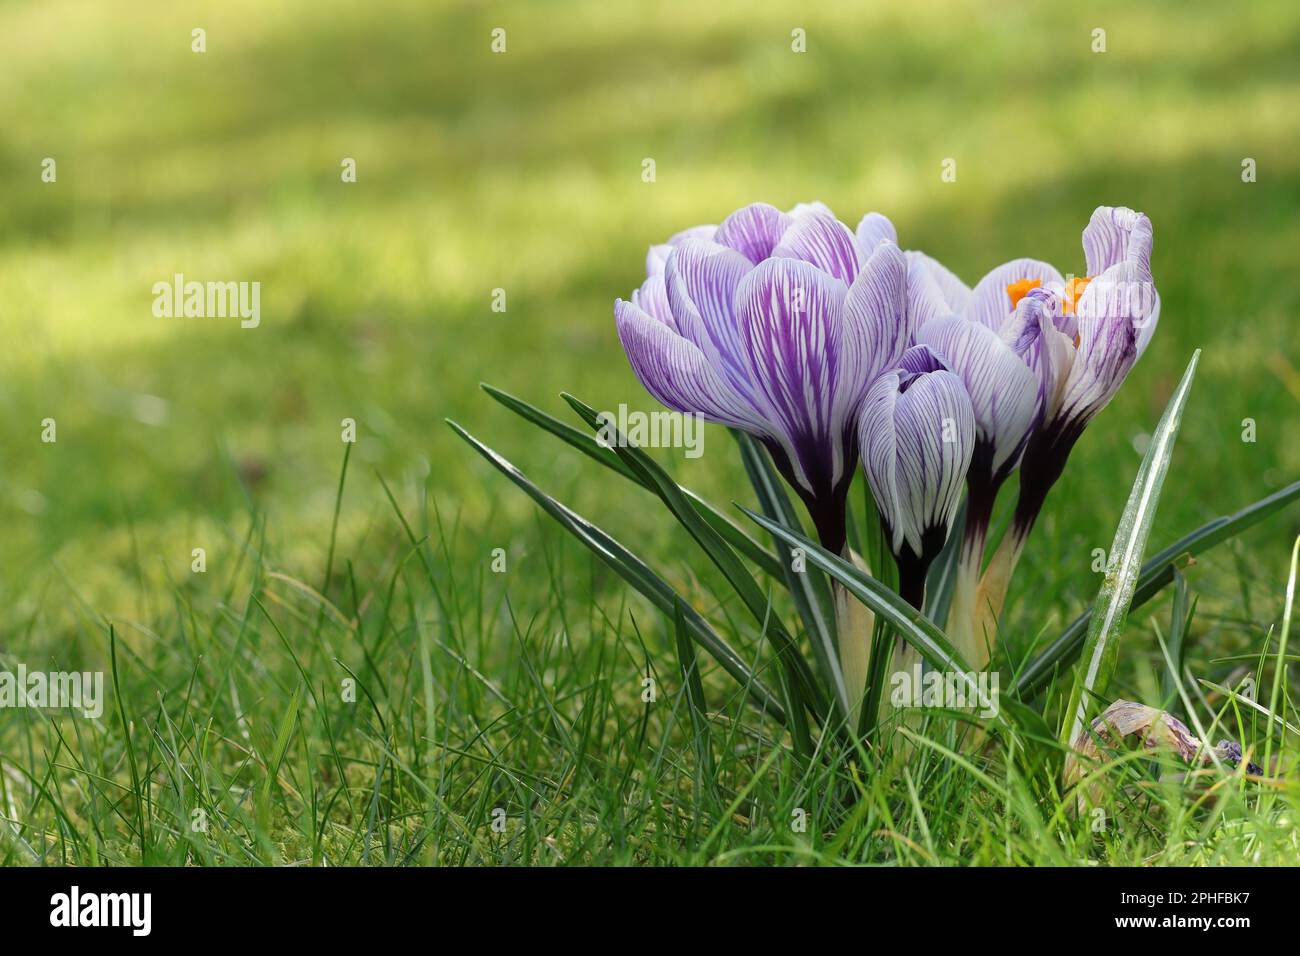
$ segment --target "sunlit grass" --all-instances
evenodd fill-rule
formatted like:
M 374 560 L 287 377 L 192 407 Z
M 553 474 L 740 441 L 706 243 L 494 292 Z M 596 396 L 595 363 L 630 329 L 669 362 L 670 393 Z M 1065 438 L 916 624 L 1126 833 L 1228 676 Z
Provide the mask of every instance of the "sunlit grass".
M 1300 138 L 1300 11 L 1293 4 L 1109 3 L 1079 14 L 1057 5 L 892 2 L 792 8 L 763 4 L 453 3 L 132 3 L 54 2 L 0 4 L 0 181 L 0 396 L 1 648 L 9 656 L 106 664 L 108 619 L 127 654 L 128 703 L 143 715 L 164 691 L 178 723 L 217 713 L 224 736 L 242 739 L 218 671 L 207 671 L 190 713 L 176 701 L 202 648 L 229 659 L 246 713 L 272 725 L 291 694 L 292 662 L 248 598 L 257 564 L 321 586 L 346 416 L 360 424 L 338 530 L 340 560 L 353 561 L 358 595 L 377 601 L 406 551 L 377 473 L 408 507 L 436 505 L 461 531 L 431 558 L 461 579 L 463 607 L 444 610 L 428 585 L 410 584 L 382 666 L 417 669 L 416 620 L 450 629 L 475 668 L 528 702 L 506 723 L 528 743 L 461 790 L 481 801 L 538 773 L 562 790 L 569 746 L 532 729 L 545 698 L 525 678 L 509 613 L 528 640 L 569 633 L 551 668 L 578 714 L 581 689 L 608 683 L 602 720 L 632 722 L 642 658 L 625 610 L 671 655 L 662 626 L 587 560 L 548 541 L 531 508 L 463 449 L 441 422 L 450 415 L 488 434 L 547 488 L 663 561 L 663 571 L 712 612 L 711 578 L 629 489 L 588 480 L 594 471 L 538 442 L 476 391 L 486 379 L 559 412 L 561 388 L 600 406 L 653 407 L 630 373 L 612 330 L 611 302 L 639 283 L 645 246 L 695 222 L 716 221 L 744 202 L 823 199 L 852 224 L 870 208 L 894 217 L 904 245 L 927 249 L 971 282 L 1003 259 L 1026 254 L 1081 268 L 1080 230 L 1098 203 L 1143 208 L 1155 223 L 1162 329 L 1123 391 L 1082 440 L 1036 531 L 1011 599 L 1018 642 L 1071 619 L 1096 590 L 1090 549 L 1108 544 L 1146 436 L 1194 347 L 1205 351 L 1153 542 L 1158 543 L 1277 489 L 1300 473 L 1296 417 Z M 1195 660 L 1256 651 L 1280 604 L 1279 571 L 1299 524 L 1289 512 L 1192 572 L 1203 603 L 1188 650 Z M 154 319 L 150 287 L 174 275 L 263 282 L 263 326 L 242 331 L 233 320 Z M 743 475 L 726 434 L 711 428 L 701 462 L 667 462 L 678 478 L 721 504 L 744 495 Z M 407 676 L 390 689 L 405 762 L 425 752 L 422 685 Z M 606 827 L 624 791 L 583 782 L 570 833 Z M 860 835 L 832 851 L 853 858 L 926 859 L 925 844 Z M 638 817 L 615 855 L 660 860 L 691 858 L 656 846 Z M 471 740 L 486 696 L 439 710 Z M 115 730 L 105 729 L 101 768 L 123 773 Z M 502 580 L 486 572 L 491 547 L 507 548 L 514 569 Z M 122 821 L 92 800 L 76 809 L 120 834 Z M 329 599 L 346 608 L 352 588 L 336 563 Z M 433 806 L 414 782 L 393 813 Z M 309 669 L 317 683 L 341 678 L 323 651 Z M 675 725 L 656 717 L 646 747 L 661 747 Z M 702 857 L 744 846 L 699 835 Z M 508 28 L 509 53 L 488 52 L 491 27 Z M 190 574 L 191 549 L 208 549 L 209 574 Z M 783 757 L 764 779 L 786 799 Z M 208 54 L 189 52 L 193 27 L 208 29 Z M 358 183 L 339 182 L 342 157 L 357 158 Z M 237 747 L 213 759 L 227 775 L 243 759 Z M 1119 682 L 1135 689 L 1142 664 L 1127 659 Z M 39 442 L 44 418 L 58 419 L 58 444 Z M 957 183 L 939 182 L 942 158 L 957 158 Z M 807 29 L 808 53 L 790 53 L 792 28 Z M 39 181 L 44 156 L 57 158 L 58 183 Z M 1259 182 L 1240 181 L 1245 156 L 1259 161 Z M 437 655 L 447 686 L 469 678 Z M 1093 28 L 1107 29 L 1107 53 L 1090 52 Z M 490 311 L 492 289 L 507 289 L 508 312 Z M 72 804 L 94 793 L 64 776 Z M 1258 422 L 1258 442 L 1240 441 L 1245 418 Z M 656 159 L 656 182 L 641 182 L 643 158 Z M 658 750 L 655 774 L 683 757 Z M 298 620 L 290 644 L 316 639 Z M 928 803 L 956 791 L 917 789 Z

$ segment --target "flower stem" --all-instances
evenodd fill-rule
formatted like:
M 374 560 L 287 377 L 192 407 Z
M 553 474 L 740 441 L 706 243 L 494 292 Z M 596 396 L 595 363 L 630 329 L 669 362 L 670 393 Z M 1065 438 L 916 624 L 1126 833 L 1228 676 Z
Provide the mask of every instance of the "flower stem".
M 840 664 L 851 705 L 850 726 L 856 728 L 869 670 L 875 617 L 871 610 L 854 597 L 838 581 L 832 581 L 832 594 L 835 613 Z M 870 571 L 862 559 L 845 546 L 841 555 L 863 571 Z
M 996 642 L 999 622 L 1002 613 L 1009 584 L 1025 544 L 1028 532 L 1027 528 L 1022 531 L 1019 525 L 1013 524 L 1003 539 L 979 581 L 975 594 L 973 625 L 973 633 L 985 646 L 992 647 Z
M 977 594 L 991 516 L 1001 481 L 968 481 L 967 516 L 959 552 L 955 585 L 948 618 L 947 634 L 969 666 L 976 670 L 982 670 L 990 655 L 990 648 L 983 632 L 976 629 Z

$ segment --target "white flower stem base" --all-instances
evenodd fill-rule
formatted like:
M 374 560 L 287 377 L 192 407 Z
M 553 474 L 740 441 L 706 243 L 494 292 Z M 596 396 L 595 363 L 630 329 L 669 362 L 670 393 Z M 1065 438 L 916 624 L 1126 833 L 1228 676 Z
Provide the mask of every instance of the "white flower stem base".
M 870 663 L 871 647 L 875 621 L 875 614 L 837 582 L 832 582 L 832 593 L 836 619 L 840 665 L 843 673 L 851 707 L 849 718 L 851 727 L 857 726 Z M 870 572 L 862 558 L 846 547 L 843 556 L 861 570 Z

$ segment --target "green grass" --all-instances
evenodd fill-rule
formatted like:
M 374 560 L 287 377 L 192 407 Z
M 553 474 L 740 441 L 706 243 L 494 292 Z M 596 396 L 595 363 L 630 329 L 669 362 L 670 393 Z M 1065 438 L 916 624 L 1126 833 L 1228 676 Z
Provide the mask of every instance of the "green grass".
M 1297 245 L 1300 241 L 1300 13 L 1293 4 L 1103 3 L 1088 8 L 897 3 L 819 7 L 676 3 L 645 10 L 594 2 L 477 4 L 137 3 L 0 2 L 0 336 L 0 523 L 0 666 L 117 672 L 102 720 L 7 709 L 0 717 L 0 860 L 11 863 L 497 862 L 1260 863 L 1294 861 L 1296 784 L 1265 794 L 1235 778 L 1201 800 L 1193 787 L 1141 780 L 1101 834 L 1068 817 L 1046 743 L 1038 765 L 934 750 L 837 754 L 809 771 L 702 654 L 710 756 L 701 759 L 672 625 L 553 525 L 442 424 L 450 416 L 511 457 L 546 489 L 635 548 L 754 662 L 771 663 L 744 607 L 647 495 L 536 433 L 476 389 L 484 379 L 566 417 L 561 389 L 600 407 L 653 407 L 620 356 L 610 305 L 640 282 L 645 245 L 751 201 L 824 200 L 851 224 L 870 208 L 892 216 L 906 246 L 927 249 L 968 280 L 1018 254 L 1081 267 L 1079 233 L 1096 204 L 1129 204 L 1153 218 L 1162 327 L 1128 384 L 1082 439 L 1034 534 L 1009 599 L 1014 651 L 1052 637 L 1096 595 L 1091 549 L 1109 545 L 1148 435 L 1194 348 L 1204 351 L 1151 541 L 1153 547 L 1278 489 L 1300 474 Z M 1291 547 L 1300 527 L 1294 508 L 1204 557 L 1187 573 L 1197 609 L 1183 640 L 1191 674 L 1231 687 L 1249 670 L 1268 689 Z M 262 325 L 152 317 L 151 285 L 173 275 L 263 282 Z M 1130 619 L 1113 693 L 1158 702 L 1173 590 Z M 656 455 L 677 479 L 718 504 L 754 504 L 732 441 L 711 428 L 700 461 Z M 1263 745 L 1263 726 L 1233 718 L 1221 735 Z M 343 417 L 360 426 L 339 497 Z M 951 748 L 956 727 L 938 719 L 920 731 Z M 488 52 L 493 26 L 508 28 L 508 54 Z M 358 183 L 338 181 L 343 156 L 358 159 Z M 193 27 L 208 29 L 208 53 L 189 52 Z M 792 27 L 808 30 L 808 53 L 790 53 Z M 940 183 L 942 158 L 957 158 L 958 182 Z M 1093 28 L 1107 29 L 1108 53 L 1089 51 Z M 58 443 L 39 441 L 44 418 L 58 420 Z M 1258 160 L 1258 183 L 1240 181 L 1245 156 Z M 58 182 L 40 182 L 45 156 L 58 160 Z M 207 573 L 190 573 L 193 548 L 206 548 Z M 507 289 L 508 312 L 490 311 L 492 289 Z M 642 158 L 656 158 L 657 182 L 641 182 Z M 507 573 L 492 573 L 494 548 L 506 549 Z M 1241 442 L 1244 418 L 1256 420 L 1258 441 Z

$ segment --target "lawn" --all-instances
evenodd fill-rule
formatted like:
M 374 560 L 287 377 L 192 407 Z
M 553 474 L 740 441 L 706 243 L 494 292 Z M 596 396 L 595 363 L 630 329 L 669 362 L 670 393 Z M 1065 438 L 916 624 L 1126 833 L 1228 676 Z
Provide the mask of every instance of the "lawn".
M 1097 594 L 1093 549 L 1109 547 L 1148 440 L 1195 348 L 1203 352 L 1150 542 L 1155 549 L 1300 478 L 1300 272 L 1300 6 L 1279 0 L 1234 6 L 1205 2 L 1058 4 L 615 4 L 595 2 L 170 3 L 0 2 L 0 354 L 0 669 L 104 671 L 108 694 L 99 720 L 26 708 L 0 711 L 0 862 L 171 863 L 1271 863 L 1295 861 L 1298 786 L 1219 782 L 1214 801 L 1169 780 L 1143 780 L 1100 833 L 1070 816 L 1052 776 L 991 755 L 956 756 L 943 722 L 925 726 L 939 746 L 849 751 L 809 767 L 705 658 L 708 742 L 692 729 L 671 622 L 547 518 L 444 424 L 450 417 L 512 460 L 542 487 L 628 544 L 755 662 L 771 655 L 721 577 L 651 497 L 514 417 L 477 387 L 487 381 L 580 426 L 558 394 L 569 391 L 597 408 L 657 408 L 631 373 L 614 331 L 612 303 L 642 282 L 646 246 L 750 202 L 824 201 L 851 227 L 870 209 L 890 215 L 905 247 L 926 250 L 971 284 L 999 262 L 1026 255 L 1082 271 L 1081 231 L 1096 205 L 1130 205 L 1153 220 L 1160 330 L 1121 392 L 1089 428 L 1048 502 L 1009 598 L 1011 647 L 1021 655 L 1076 617 Z M 1201 556 L 1186 575 L 1197 608 L 1185 639 L 1190 674 L 1226 685 L 1252 673 L 1276 642 L 1300 506 Z M 1112 695 L 1156 703 L 1174 599 L 1166 592 L 1130 618 Z M 190 279 L 261 282 L 261 319 L 155 317 L 152 287 L 180 273 Z M 653 452 L 675 478 L 723 508 L 754 501 L 733 441 L 710 425 L 702 458 Z M 1262 742 L 1263 726 L 1229 710 L 1223 737 Z

